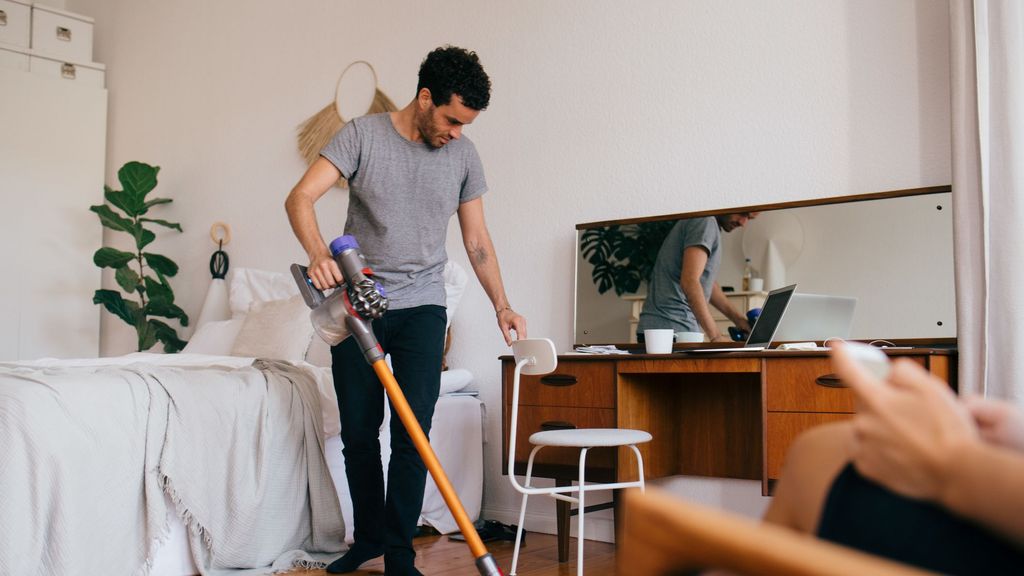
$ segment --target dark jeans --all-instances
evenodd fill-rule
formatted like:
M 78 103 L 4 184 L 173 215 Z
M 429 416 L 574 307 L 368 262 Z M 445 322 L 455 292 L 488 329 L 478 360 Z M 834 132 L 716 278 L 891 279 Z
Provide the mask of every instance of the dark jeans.
M 1019 574 L 1024 566 L 1024 554 L 1010 542 L 967 520 L 953 515 L 937 505 L 900 496 L 861 476 L 852 465 L 848 465 L 835 480 L 827 497 L 818 529 L 819 537 L 850 547 L 927 569 L 953 575 L 984 575 Z
M 372 367 L 367 362 L 353 337 L 332 348 L 332 368 L 339 405 L 344 458 L 353 507 L 354 543 L 373 549 L 384 549 L 386 564 L 411 564 L 415 556 L 412 546 L 424 495 L 426 468 L 393 408 L 390 421 L 391 451 L 386 496 L 382 469 L 379 430 L 383 420 L 385 391 Z M 443 306 L 428 305 L 391 311 L 373 323 L 374 332 L 385 353 L 390 353 L 394 375 L 425 434 L 429 434 L 433 414 L 439 391 L 446 319 L 446 310 Z

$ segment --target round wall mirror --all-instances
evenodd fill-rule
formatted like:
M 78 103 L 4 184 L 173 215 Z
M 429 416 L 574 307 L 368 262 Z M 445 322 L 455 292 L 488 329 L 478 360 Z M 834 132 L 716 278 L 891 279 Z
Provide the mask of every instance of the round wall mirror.
M 373 103 L 377 87 L 377 78 L 373 68 L 367 61 L 357 61 L 350 64 L 342 73 L 338 81 L 336 92 L 335 107 L 340 117 L 346 122 L 356 117 L 366 114 Z

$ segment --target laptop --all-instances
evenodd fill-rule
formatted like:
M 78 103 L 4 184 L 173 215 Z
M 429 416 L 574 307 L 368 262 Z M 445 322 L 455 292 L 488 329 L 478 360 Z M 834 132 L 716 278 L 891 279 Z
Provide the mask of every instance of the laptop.
M 830 295 L 795 293 L 792 297 L 784 319 L 781 323 L 774 339 L 780 341 L 823 341 L 830 338 L 848 339 L 858 298 Z
M 796 288 L 796 284 L 770 291 L 760 313 L 743 347 L 705 348 L 692 348 L 679 351 L 679 353 L 741 352 L 756 351 L 764 350 L 769 347 L 787 309 Z

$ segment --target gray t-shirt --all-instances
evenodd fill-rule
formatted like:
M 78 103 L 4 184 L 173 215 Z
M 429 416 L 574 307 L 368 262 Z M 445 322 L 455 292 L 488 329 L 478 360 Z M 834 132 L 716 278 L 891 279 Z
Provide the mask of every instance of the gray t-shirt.
M 480 196 L 487 191 L 482 165 L 474 145 L 466 136 L 450 141 L 440 149 L 423 142 L 412 143 L 397 132 L 387 112 L 356 118 L 346 124 L 321 152 L 322 156 L 336 166 L 349 183 L 349 203 L 344 233 L 355 237 L 375 274 L 387 293 L 391 310 L 430 304 L 445 306 L 443 270 L 447 259 L 445 247 L 448 223 L 460 204 Z
M 700 279 L 705 298 L 709 300 L 721 258 L 720 249 L 721 232 L 714 216 L 681 220 L 674 225 L 659 250 L 648 286 L 648 293 L 640 315 L 637 330 L 641 335 L 644 329 L 670 328 L 676 331 L 703 331 L 680 285 L 684 249 L 693 246 L 702 246 L 708 253 L 708 259 Z

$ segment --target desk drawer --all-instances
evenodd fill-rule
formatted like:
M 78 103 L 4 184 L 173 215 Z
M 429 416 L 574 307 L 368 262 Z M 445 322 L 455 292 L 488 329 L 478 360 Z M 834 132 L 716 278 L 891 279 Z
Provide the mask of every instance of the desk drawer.
M 590 428 L 616 428 L 615 413 L 613 409 L 576 408 L 537 406 L 520 406 L 515 461 L 525 463 L 534 446 L 527 441 L 531 435 L 539 431 L 563 427 Z M 578 466 L 580 449 L 570 448 L 549 447 L 541 450 L 535 460 L 535 464 L 556 464 L 572 466 Z M 616 449 L 592 449 L 588 454 L 588 466 L 609 467 L 613 466 Z M 512 430 L 510 425 L 506 430 Z
M 768 413 L 766 424 L 766 475 L 768 479 L 779 479 L 787 451 L 793 442 L 802 432 L 819 425 L 841 421 L 852 417 L 852 414 L 822 413 Z
M 615 408 L 615 384 L 616 380 L 614 364 L 609 362 L 560 362 L 553 373 L 542 376 L 522 376 L 520 387 L 520 406 L 547 406 L 609 408 Z M 506 404 L 511 404 L 511 377 L 506 390 Z
M 816 412 L 828 412 L 851 413 L 855 411 L 853 393 L 838 381 L 828 357 L 766 359 L 766 410 L 771 411 Z
M 854 398 L 852 392 L 839 381 L 833 370 L 829 357 L 814 357 L 810 358 L 766 359 L 765 377 L 766 381 L 766 410 L 771 411 L 855 413 Z M 926 357 L 914 357 L 911 359 L 925 366 Z

